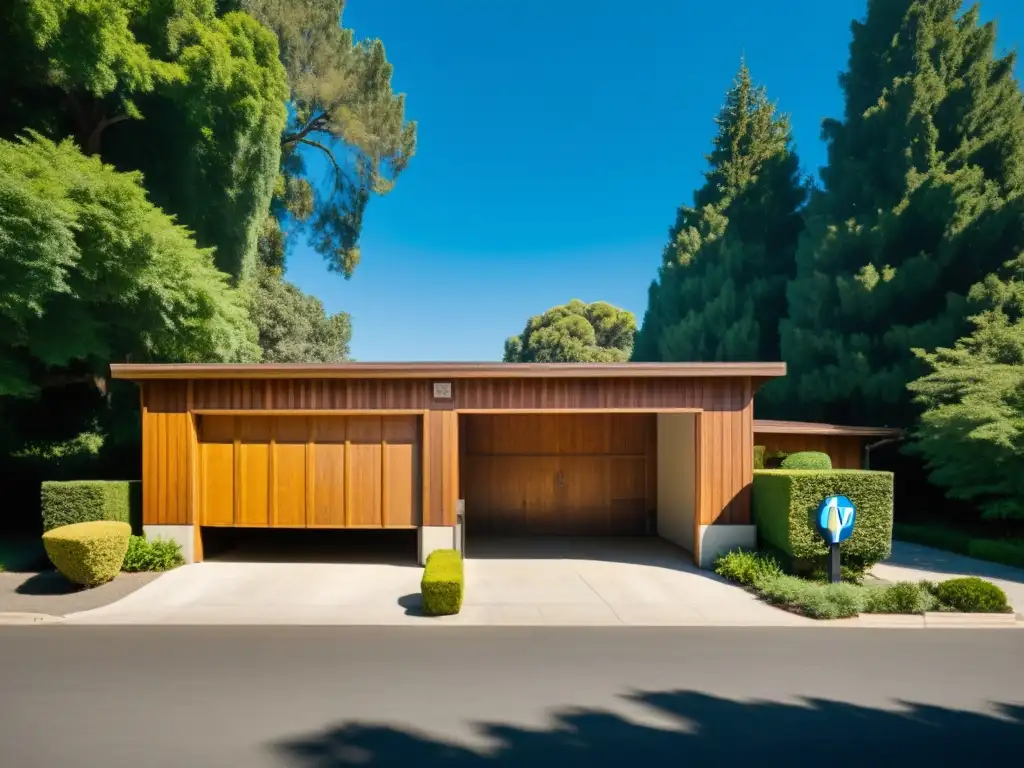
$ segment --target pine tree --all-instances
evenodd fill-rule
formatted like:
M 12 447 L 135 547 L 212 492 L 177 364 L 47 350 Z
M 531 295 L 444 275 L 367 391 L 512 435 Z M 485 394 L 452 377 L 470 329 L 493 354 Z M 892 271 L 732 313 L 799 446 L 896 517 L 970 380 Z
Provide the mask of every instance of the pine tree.
M 788 117 L 776 113 L 763 88 L 755 86 L 744 62 L 716 119 L 717 128 L 703 186 L 694 193 L 694 205 L 681 207 L 663 254 L 659 275 L 650 287 L 648 308 L 634 348 L 634 361 L 732 361 L 779 360 L 778 321 L 785 309 L 785 285 L 793 273 L 794 255 L 802 224 L 799 212 L 807 195 L 799 177 L 799 161 L 792 147 Z
M 967 299 L 971 287 L 1003 269 L 1024 247 L 1024 230 L 1011 205 L 1024 190 L 1024 100 L 1013 75 L 1014 55 L 995 57 L 995 24 L 980 24 L 977 6 L 960 15 L 960 0 L 870 0 L 865 21 L 853 23 L 848 70 L 839 78 L 846 102 L 843 120 L 826 120 L 822 130 L 828 145 L 828 166 L 822 171 L 823 188 L 814 195 L 808 209 L 807 233 L 797 253 L 797 274 L 788 291 L 788 318 L 781 327 L 782 353 L 790 369 L 787 377 L 768 386 L 764 394 L 784 402 L 787 416 L 843 422 L 909 425 L 916 414 L 906 385 L 926 372 L 924 361 L 911 350 L 950 347 L 969 331 L 968 317 L 980 310 Z

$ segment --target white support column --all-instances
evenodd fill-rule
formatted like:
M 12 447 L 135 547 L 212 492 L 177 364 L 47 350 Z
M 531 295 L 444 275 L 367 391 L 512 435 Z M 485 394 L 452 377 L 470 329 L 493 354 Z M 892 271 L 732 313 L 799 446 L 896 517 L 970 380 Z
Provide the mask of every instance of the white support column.
M 421 526 L 418 531 L 419 563 L 424 566 L 427 558 L 431 552 L 440 549 L 456 549 L 456 526 Z

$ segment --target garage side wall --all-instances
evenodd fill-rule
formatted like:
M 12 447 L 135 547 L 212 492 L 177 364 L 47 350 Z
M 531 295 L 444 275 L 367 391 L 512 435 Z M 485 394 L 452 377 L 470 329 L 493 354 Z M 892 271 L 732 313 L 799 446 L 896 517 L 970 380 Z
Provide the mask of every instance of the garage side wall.
M 692 552 L 694 548 L 696 501 L 696 416 L 692 414 L 663 414 L 657 414 L 657 462 L 658 466 L 657 497 L 657 521 L 658 535 Z

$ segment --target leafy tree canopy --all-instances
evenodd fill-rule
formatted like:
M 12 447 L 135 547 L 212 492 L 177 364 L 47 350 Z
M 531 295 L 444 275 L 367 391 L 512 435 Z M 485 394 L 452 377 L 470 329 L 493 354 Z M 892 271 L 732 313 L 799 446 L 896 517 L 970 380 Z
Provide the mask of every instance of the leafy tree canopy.
M 959 0 L 871 0 L 865 21 L 854 23 L 848 70 L 840 79 L 846 102 L 844 119 L 824 122 L 829 161 L 822 173 L 824 187 L 809 204 L 808 234 L 797 253 L 797 276 L 788 288 L 788 317 L 781 325 L 782 352 L 790 374 L 764 390 L 782 390 L 794 417 L 909 426 L 917 415 L 906 386 L 925 372 L 924 364 L 911 350 L 950 347 L 970 330 L 967 318 L 979 310 L 968 302 L 968 290 L 992 274 L 1005 274 L 1004 263 L 1024 249 L 1024 231 L 1014 204 L 1024 192 L 1024 97 L 1013 75 L 1014 55 L 995 56 L 995 25 L 980 23 L 977 6 L 961 14 Z
M 800 209 L 806 199 L 806 189 L 799 177 L 799 161 L 791 146 L 789 118 L 778 114 L 763 89 L 754 85 L 748 68 L 743 63 L 717 118 L 718 132 L 714 139 L 703 186 L 694 193 L 694 205 L 681 207 L 662 256 L 662 266 L 649 291 L 649 303 L 633 354 L 635 361 L 734 361 L 779 359 L 778 322 L 785 309 L 785 286 L 794 269 L 794 251 L 803 226 Z
M 392 92 L 392 69 L 380 40 L 356 41 L 352 30 L 341 27 L 343 0 L 241 0 L 241 6 L 275 32 L 280 42 L 280 58 L 288 74 L 292 115 L 280 141 L 282 150 L 281 175 L 275 195 L 275 213 L 293 227 L 289 234 L 303 232 L 332 269 L 350 278 L 360 259 L 359 241 L 364 213 L 371 196 L 387 194 L 414 154 L 416 146 L 416 123 L 405 120 L 405 96 Z M 306 160 L 310 152 L 316 152 L 330 167 L 329 183 L 314 186 Z M 267 236 L 284 244 L 282 237 L 271 232 Z M 275 249 L 282 259 L 284 248 Z
M 932 481 L 947 490 L 950 497 L 978 504 L 984 517 L 992 519 L 1024 518 L 1024 387 L 1024 283 L 1016 279 L 1004 283 L 993 276 L 973 291 L 974 298 L 985 298 L 993 307 L 972 318 L 974 332 L 949 348 L 940 348 L 932 353 L 914 350 L 930 371 L 909 386 L 917 402 L 924 410 L 909 450 L 923 457 Z
M 214 267 L 211 250 L 198 248 L 189 232 L 147 200 L 139 174 L 124 174 L 81 152 L 69 139 L 59 144 L 35 134 L 18 142 L 0 141 L 0 395 L 33 396 L 45 387 L 81 377 L 105 377 L 109 360 L 241 361 L 258 359 L 259 350 L 243 297 L 228 285 L 226 276 Z
M 15 0 L 0 10 L 0 50 L 5 50 L 0 97 L 7 109 L 0 117 L 0 134 L 11 139 L 30 127 L 56 140 L 72 135 L 86 154 L 97 154 L 120 170 L 143 172 L 152 200 L 192 229 L 201 246 L 216 248 L 216 264 L 235 278 L 244 278 L 255 263 L 256 241 L 273 193 L 280 156 L 280 134 L 286 122 L 287 83 L 274 35 L 247 14 L 232 11 L 218 18 L 214 0 Z
M 261 266 L 256 283 L 252 315 L 258 331 L 263 361 L 278 363 L 309 362 L 342 362 L 348 360 L 351 335 L 351 317 L 345 312 L 328 315 L 319 299 L 304 293 L 293 284 L 282 279 L 278 270 Z
M 604 302 L 587 303 L 574 299 L 567 304 L 551 308 L 541 315 L 531 317 L 521 335 L 511 337 L 505 342 L 504 362 L 622 362 L 629 359 L 636 327 L 634 314 Z

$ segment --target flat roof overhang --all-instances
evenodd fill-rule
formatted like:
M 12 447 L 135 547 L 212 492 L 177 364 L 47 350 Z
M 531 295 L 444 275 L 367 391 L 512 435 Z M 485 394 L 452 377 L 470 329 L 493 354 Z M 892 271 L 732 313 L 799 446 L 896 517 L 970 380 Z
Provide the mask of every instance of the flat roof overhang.
M 827 423 L 754 419 L 754 434 L 793 434 L 880 437 L 899 437 L 903 435 L 903 431 L 897 428 L 881 427 L 867 427 L 836 425 Z
M 786 374 L 786 364 L 781 362 L 763 363 L 484 363 L 461 362 L 410 363 L 243 364 L 110 364 L 112 378 L 136 381 L 154 380 L 381 379 L 450 379 L 627 378 L 752 378 L 756 386 Z

